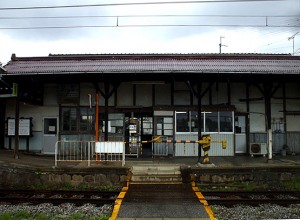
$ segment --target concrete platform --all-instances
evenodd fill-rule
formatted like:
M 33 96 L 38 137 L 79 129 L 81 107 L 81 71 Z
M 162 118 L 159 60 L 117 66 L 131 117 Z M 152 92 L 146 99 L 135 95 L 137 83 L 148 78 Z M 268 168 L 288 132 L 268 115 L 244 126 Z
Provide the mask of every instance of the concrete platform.
M 130 157 L 126 158 L 126 162 L 125 166 L 129 168 L 137 164 L 151 165 L 156 164 L 169 164 L 186 165 L 191 167 L 194 169 L 209 168 L 213 169 L 220 168 L 232 168 L 247 167 L 251 168 L 256 167 L 264 167 L 268 168 L 277 167 L 300 167 L 300 155 L 294 155 L 282 156 L 274 155 L 272 160 L 268 160 L 267 157 L 260 156 L 240 155 L 242 156 L 226 157 L 210 157 L 211 165 L 202 165 L 198 163 L 198 157 L 176 157 L 134 158 Z M 18 160 L 14 158 L 14 152 L 11 150 L 0 150 L 0 165 L 29 167 L 48 168 L 54 168 L 54 155 L 45 155 L 39 154 L 27 153 L 20 151 Z M 92 162 L 91 166 L 96 167 L 116 167 L 121 166 L 121 162 L 110 162 L 104 163 L 102 162 L 97 164 Z M 86 167 L 87 163 L 83 162 L 81 163 L 59 163 L 59 167 Z
M 116 219 L 168 219 L 166 218 L 175 219 L 210 219 L 209 216 L 204 207 L 200 202 L 192 188 L 190 184 L 172 184 L 168 185 L 154 184 L 144 184 L 138 185 L 136 184 L 132 185 L 130 184 L 127 192 L 124 198 L 118 214 Z

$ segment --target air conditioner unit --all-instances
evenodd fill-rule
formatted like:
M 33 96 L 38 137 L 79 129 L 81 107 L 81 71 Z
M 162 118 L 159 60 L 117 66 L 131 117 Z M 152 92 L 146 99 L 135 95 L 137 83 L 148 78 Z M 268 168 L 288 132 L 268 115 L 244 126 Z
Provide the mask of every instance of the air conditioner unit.
M 249 152 L 251 156 L 256 155 L 261 155 L 266 156 L 268 152 L 267 145 L 267 143 L 250 143 L 250 147 L 249 151 L 251 152 Z

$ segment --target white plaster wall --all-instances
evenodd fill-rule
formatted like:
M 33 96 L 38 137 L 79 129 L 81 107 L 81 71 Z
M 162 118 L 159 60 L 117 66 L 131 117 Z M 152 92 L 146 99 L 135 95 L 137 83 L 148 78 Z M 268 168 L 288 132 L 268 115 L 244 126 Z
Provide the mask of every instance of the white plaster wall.
M 22 103 L 20 103 L 20 113 L 19 117 L 29 118 L 32 117 L 33 129 L 34 132 L 39 132 L 43 131 L 43 118 L 46 117 L 59 117 L 59 110 L 58 106 L 37 106 L 29 105 Z M 11 103 L 7 105 L 6 112 L 7 112 L 6 117 L 15 118 L 15 103 Z
M 287 131 L 292 132 L 298 131 L 299 133 L 300 129 L 300 116 L 298 115 L 288 115 L 286 119 L 287 119 L 286 124 L 287 122 Z

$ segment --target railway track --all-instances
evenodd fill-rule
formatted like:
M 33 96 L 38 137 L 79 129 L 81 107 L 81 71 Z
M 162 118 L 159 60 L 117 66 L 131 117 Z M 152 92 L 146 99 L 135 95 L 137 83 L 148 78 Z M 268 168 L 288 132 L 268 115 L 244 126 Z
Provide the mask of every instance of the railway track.
M 279 205 L 286 206 L 293 204 L 300 204 L 300 191 L 250 191 L 252 192 L 246 191 L 212 191 L 208 192 L 202 192 L 205 199 L 209 205 L 217 205 L 232 206 L 238 204 L 242 204 L 255 206 L 268 203 L 271 204 L 275 204 Z
M 78 205 L 82 205 L 87 203 L 94 204 L 98 206 L 106 204 L 114 204 L 116 198 L 120 192 L 118 191 L 79 191 L 57 190 L 18 190 L 4 189 L 0 189 L 0 202 L 12 204 L 28 203 L 33 204 L 50 203 L 56 205 L 64 203 L 72 203 Z

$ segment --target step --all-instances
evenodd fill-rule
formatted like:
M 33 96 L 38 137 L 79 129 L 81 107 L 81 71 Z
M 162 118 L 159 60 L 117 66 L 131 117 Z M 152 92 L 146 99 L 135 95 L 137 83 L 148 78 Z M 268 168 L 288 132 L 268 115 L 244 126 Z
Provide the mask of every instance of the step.
M 153 164 L 149 165 L 150 164 L 146 165 L 136 165 L 132 166 L 131 170 L 134 171 L 164 171 L 180 171 L 180 166 L 178 165 L 151 165 Z
M 136 165 L 132 166 L 131 171 L 131 182 L 134 183 L 138 182 L 139 183 L 170 183 L 170 184 L 175 182 L 177 183 L 182 182 L 180 167 L 179 165 L 175 165 L 155 164 L 156 165 L 150 164 L 146 164 L 148 165 Z
M 182 180 L 181 175 L 133 175 L 131 178 L 131 182 L 182 182 Z
M 152 170 L 133 170 L 131 171 L 132 175 L 169 175 L 167 174 L 172 175 L 181 175 L 181 174 L 180 170 L 154 170 L 150 169 Z

